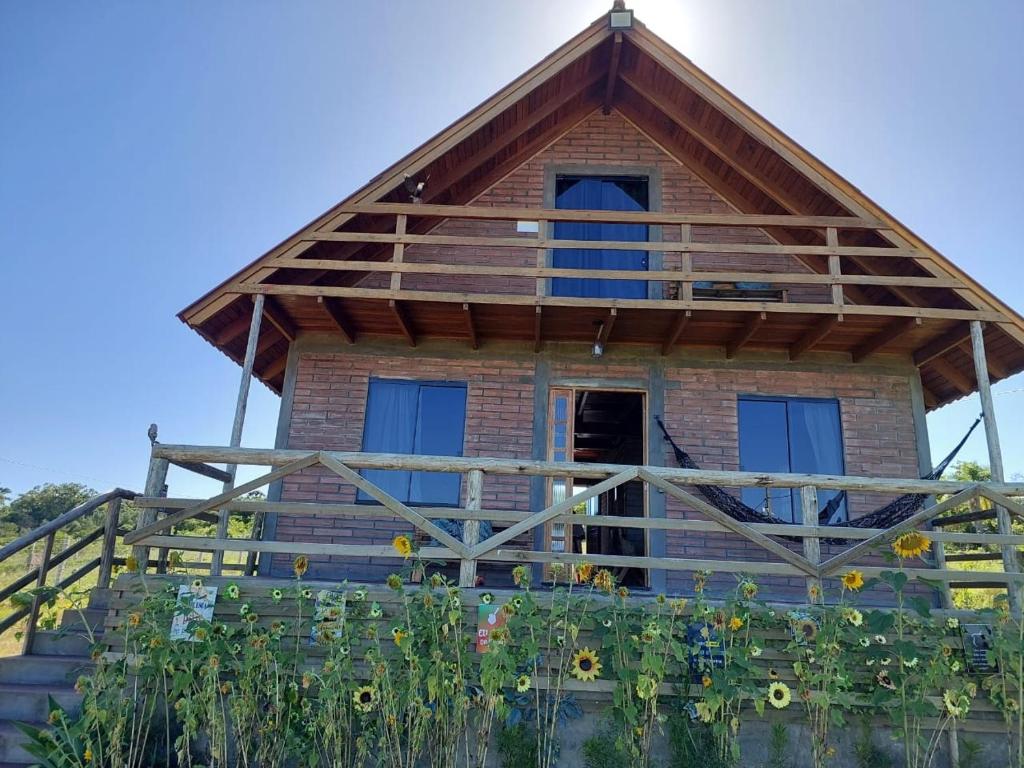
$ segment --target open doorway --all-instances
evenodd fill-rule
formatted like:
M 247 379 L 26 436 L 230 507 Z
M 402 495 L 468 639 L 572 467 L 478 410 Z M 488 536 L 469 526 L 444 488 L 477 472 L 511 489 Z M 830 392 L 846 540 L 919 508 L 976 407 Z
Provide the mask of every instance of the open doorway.
M 644 392 L 573 388 L 552 390 L 550 459 L 557 461 L 629 465 L 642 465 L 646 459 L 646 405 Z M 586 522 L 586 518 L 597 518 L 601 516 L 646 517 L 646 497 L 644 484 L 634 480 L 580 504 L 573 512 L 582 519 L 570 525 L 555 524 L 550 529 L 551 550 L 596 555 L 647 556 L 646 529 L 640 528 L 609 526 Z M 561 478 L 551 481 L 550 503 L 581 492 L 597 481 L 581 478 Z M 647 587 L 647 574 L 645 569 L 616 566 L 611 568 L 618 582 L 633 587 Z

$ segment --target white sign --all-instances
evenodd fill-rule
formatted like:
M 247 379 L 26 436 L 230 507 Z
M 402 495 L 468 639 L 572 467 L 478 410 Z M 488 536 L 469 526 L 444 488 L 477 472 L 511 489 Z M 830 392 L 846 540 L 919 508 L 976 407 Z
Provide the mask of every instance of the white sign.
M 189 625 L 195 622 L 212 622 L 217 592 L 217 587 L 180 585 L 178 592 L 178 602 L 179 606 L 172 621 L 170 632 L 170 640 L 183 640 L 195 642 L 196 638 Z

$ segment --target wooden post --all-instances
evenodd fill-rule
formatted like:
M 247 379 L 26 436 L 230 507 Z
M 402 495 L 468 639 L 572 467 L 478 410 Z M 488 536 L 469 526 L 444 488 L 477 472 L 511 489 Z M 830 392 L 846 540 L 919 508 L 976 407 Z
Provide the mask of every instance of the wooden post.
M 686 277 L 682 282 L 680 288 L 679 298 L 685 301 L 693 301 L 693 283 L 692 278 Z M 681 271 L 685 273 L 691 273 L 693 270 L 693 262 L 692 253 L 683 251 L 680 255 L 681 261 Z M 682 224 L 680 227 L 680 243 L 688 243 L 692 242 L 692 228 L 690 224 Z
M 801 497 L 802 525 L 817 528 L 819 524 L 818 517 L 818 495 L 816 486 L 804 486 L 800 487 Z M 803 552 L 806 559 L 816 566 L 821 563 L 820 538 L 804 536 L 803 541 Z M 818 578 L 808 577 L 807 582 L 808 599 L 812 603 L 821 602 L 823 593 L 821 582 Z M 813 594 L 816 589 L 817 597 Z
M 100 567 L 97 582 L 97 588 L 104 589 L 110 586 L 116 543 L 121 505 L 121 497 L 116 497 L 108 501 L 104 525 L 104 534 L 101 555 Z
M 394 243 L 392 261 L 397 264 L 403 263 L 404 259 L 404 250 L 405 246 L 402 242 Z M 407 217 L 404 213 L 396 216 L 396 235 L 400 237 L 406 234 L 407 224 Z M 401 290 L 402 272 L 392 272 L 390 280 L 390 290 Z
M 230 447 L 240 447 L 248 397 L 266 296 L 259 293 L 254 299 L 252 316 L 243 366 L 231 436 Z M 228 533 L 229 511 L 219 510 L 218 515 L 217 538 L 226 538 Z M 214 550 L 211 557 L 211 575 L 221 575 L 224 553 L 222 549 Z M 223 484 L 224 492 L 233 488 L 238 465 L 232 464 L 225 467 L 232 478 Z
M 480 470 L 472 470 L 468 473 L 467 486 L 467 500 L 466 507 L 467 511 L 479 511 L 482 507 L 482 498 L 484 473 Z M 476 584 L 477 561 L 472 559 L 462 559 L 460 567 L 460 588 L 473 588 Z M 465 520 L 463 534 L 463 543 L 470 549 L 479 543 L 480 520 Z
M 37 592 L 33 599 L 23 640 L 22 655 L 31 655 L 38 620 L 41 607 L 44 601 L 41 595 Z M 42 560 L 38 568 L 38 572 L 35 589 L 39 590 L 45 586 L 57 531 L 53 531 L 46 537 L 43 552 Z
M 971 321 L 970 327 L 974 365 L 982 408 L 992 481 L 1000 483 L 1004 481 L 1004 474 L 1000 443 L 991 390 L 983 334 L 983 327 L 980 321 Z M 1020 571 L 1015 549 L 1013 545 L 1000 545 L 1005 573 L 1016 573 Z M 997 506 L 996 510 L 999 533 L 1003 535 L 1012 534 L 1010 517 L 1006 509 Z M 1012 609 L 1019 614 L 1021 607 L 1021 583 L 1009 583 L 1007 591 Z
M 543 270 L 547 265 L 547 248 L 548 222 L 542 219 L 537 221 L 538 227 L 536 257 L 536 267 Z M 544 295 L 545 278 L 540 276 L 536 278 L 536 296 L 540 297 Z
M 151 459 L 144 492 L 147 497 L 159 497 L 164 495 L 166 479 L 169 466 L 168 459 L 155 458 Z M 149 547 L 145 545 L 136 545 L 132 551 L 132 555 L 137 562 L 140 573 L 144 573 L 148 566 L 149 552 Z M 143 508 L 138 515 L 137 528 L 138 530 L 155 522 L 159 513 L 157 508 Z

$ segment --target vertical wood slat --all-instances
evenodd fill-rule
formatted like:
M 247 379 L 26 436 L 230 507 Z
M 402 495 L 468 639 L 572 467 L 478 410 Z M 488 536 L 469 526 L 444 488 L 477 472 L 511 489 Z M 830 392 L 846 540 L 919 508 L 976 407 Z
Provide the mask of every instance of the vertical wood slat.
M 991 477 L 994 482 L 1004 482 L 1004 473 L 1001 447 L 991 391 L 982 325 L 979 321 L 972 321 L 970 325 L 973 359 L 979 395 L 981 402 L 990 467 Z M 1002 545 L 1000 549 L 1002 556 L 1004 571 L 1008 573 L 1018 573 L 1020 569 L 1015 547 L 1010 545 Z M 1022 607 L 1022 596 L 1020 582 L 1009 584 L 1007 591 L 1012 609 L 1019 617 Z M 1006 509 L 997 505 L 996 512 L 999 534 L 1012 534 L 1012 529 L 1010 517 Z
M 803 525 L 817 528 L 819 524 L 818 517 L 818 495 L 816 486 L 801 486 L 800 493 Z M 816 566 L 821 563 L 820 539 L 816 537 L 805 537 L 803 539 L 803 552 L 806 559 L 812 564 Z M 807 577 L 807 590 L 809 602 L 814 603 L 821 602 L 823 593 L 821 581 L 813 577 Z M 811 595 L 815 588 L 817 589 L 817 600 Z
M 472 470 L 468 473 L 467 482 L 467 498 L 466 507 L 467 511 L 479 511 L 482 507 L 484 473 L 480 470 Z M 459 585 L 464 588 L 471 588 L 476 585 L 477 563 L 475 559 L 465 558 L 461 560 Z M 470 551 L 479 542 L 480 520 L 465 520 L 463 528 L 463 542 Z
M 145 488 L 145 496 L 150 497 L 158 497 L 166 495 L 166 479 L 169 466 L 168 460 L 154 457 L 150 463 Z M 144 573 L 147 567 L 149 556 L 149 547 L 145 545 L 135 545 L 132 551 L 132 555 L 138 565 L 139 570 Z M 140 529 L 155 522 L 160 512 L 158 508 L 144 508 L 139 512 L 136 528 Z
M 396 223 L 395 234 L 400 237 L 406 234 L 407 224 L 407 216 L 404 214 L 398 214 L 396 218 Z M 392 261 L 397 264 L 404 262 L 404 252 L 405 244 L 396 242 L 393 246 L 393 254 Z M 391 274 L 390 285 L 391 290 L 398 290 L 401 288 L 402 272 L 395 272 Z
M 536 257 L 536 267 L 541 270 L 547 266 L 547 259 L 548 221 L 542 219 L 537 221 L 538 227 Z M 545 278 L 541 277 L 536 277 L 536 296 L 540 297 L 545 295 Z
M 831 284 L 831 299 L 833 304 L 836 305 L 839 316 L 842 317 L 842 313 L 841 309 L 844 303 L 844 297 L 843 288 L 841 283 L 836 282 Z M 835 278 L 841 278 L 842 275 L 839 255 L 832 254 L 828 256 L 828 262 L 829 276 Z M 839 244 L 837 227 L 828 227 L 826 230 L 826 245 L 831 248 L 838 248 Z
M 115 497 L 108 502 L 104 522 L 104 533 L 101 554 L 101 559 L 97 583 L 97 588 L 104 589 L 110 586 L 121 508 L 121 498 Z
M 38 592 L 33 598 L 23 641 L 22 655 L 31 655 L 40 611 L 44 600 Z M 56 536 L 56 530 L 46 537 L 44 547 L 42 559 L 38 569 L 36 588 L 38 590 L 45 586 Z
M 230 441 L 231 447 L 240 447 L 247 406 L 248 397 L 264 309 L 264 296 L 258 295 L 254 301 L 254 306 L 243 364 Z M 227 538 L 230 513 L 221 509 L 218 514 L 217 538 Z M 221 574 L 224 554 L 223 550 L 216 550 L 211 557 L 211 575 L 217 576 Z M 223 491 L 233 488 L 238 465 L 231 464 L 226 467 L 231 479 L 223 483 Z M 166 563 L 162 554 L 160 567 L 166 571 Z
M 693 283 L 692 279 L 684 279 L 681 285 L 680 292 L 680 298 L 685 301 L 693 301 Z M 693 260 L 692 253 L 688 252 L 684 252 L 680 254 L 681 258 L 681 271 L 686 274 L 693 272 Z M 680 227 L 680 243 L 692 243 L 692 225 L 683 223 Z

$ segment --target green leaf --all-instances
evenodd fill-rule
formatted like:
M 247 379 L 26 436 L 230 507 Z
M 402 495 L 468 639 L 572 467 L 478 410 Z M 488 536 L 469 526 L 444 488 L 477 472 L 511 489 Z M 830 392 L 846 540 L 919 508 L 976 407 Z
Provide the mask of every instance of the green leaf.
M 924 618 L 930 618 L 932 607 L 930 601 L 919 595 L 915 595 L 908 598 L 907 601 L 914 610 L 914 611 Z

